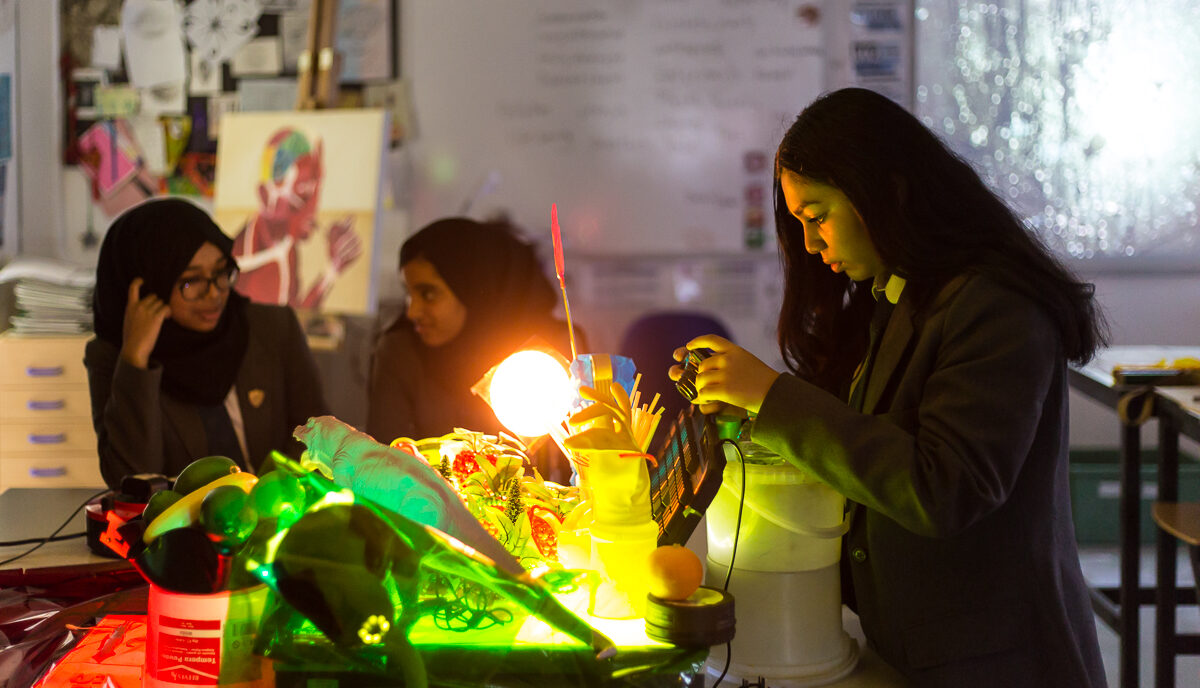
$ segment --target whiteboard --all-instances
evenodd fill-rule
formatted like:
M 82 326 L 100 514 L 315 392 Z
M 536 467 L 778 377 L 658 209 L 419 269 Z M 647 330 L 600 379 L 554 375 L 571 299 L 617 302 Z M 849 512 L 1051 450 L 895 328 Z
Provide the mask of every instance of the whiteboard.
M 588 254 L 740 252 L 762 237 L 762 250 L 774 250 L 770 187 L 774 152 L 780 138 L 800 110 L 821 92 L 824 82 L 823 17 L 812 13 L 814 3 L 789 0 L 532 0 L 519 2 L 441 0 L 402 3 L 402 69 L 412 88 L 415 130 L 410 143 L 409 210 L 413 229 L 440 217 L 466 212 L 474 218 L 504 213 L 535 237 L 549 232 L 551 203 L 557 204 L 565 244 Z

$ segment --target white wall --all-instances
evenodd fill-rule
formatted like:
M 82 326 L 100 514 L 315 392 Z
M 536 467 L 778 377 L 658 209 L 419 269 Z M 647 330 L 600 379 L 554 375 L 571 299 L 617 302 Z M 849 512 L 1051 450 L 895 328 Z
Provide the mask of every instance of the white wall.
M 21 250 L 26 255 L 70 257 L 78 262 L 94 262 L 94 256 L 79 255 L 64 237 L 81 228 L 80 222 L 85 218 L 86 188 L 71 176 L 80 174 L 61 165 L 61 100 L 58 73 L 59 36 L 57 22 L 57 3 L 44 0 L 18 0 L 17 17 L 19 36 L 17 67 L 20 109 L 16 120 L 21 141 L 20 182 Z M 1190 273 L 1083 273 L 1084 277 L 1096 283 L 1098 297 L 1111 322 L 1114 345 L 1160 344 L 1165 345 L 1200 345 L 1200 274 Z M 1117 422 L 1110 411 L 1078 395 L 1072 395 L 1071 446 L 1117 446 L 1119 437 Z M 406 215 L 399 209 L 385 213 L 382 239 L 376 258 L 388 282 L 380 287 L 383 296 L 395 296 L 398 292 L 394 277 L 395 251 L 408 231 Z M 402 154 L 394 154 L 388 168 L 402 182 L 405 161 Z M 101 228 L 107 221 L 98 215 L 94 219 Z M 1153 427 L 1146 429 L 1145 436 L 1154 437 Z
M 15 118 L 21 143 L 19 192 L 20 196 L 20 250 L 23 255 L 59 256 L 62 227 L 61 204 L 61 121 L 62 106 L 58 65 L 59 48 L 58 27 L 58 3 L 41 0 L 18 0 L 16 10 L 18 45 L 16 88 L 20 96 L 18 114 Z

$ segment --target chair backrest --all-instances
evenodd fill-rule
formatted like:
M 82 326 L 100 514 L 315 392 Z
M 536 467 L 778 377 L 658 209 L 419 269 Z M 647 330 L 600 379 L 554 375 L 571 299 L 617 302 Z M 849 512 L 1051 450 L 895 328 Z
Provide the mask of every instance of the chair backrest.
M 642 376 L 639 386 L 643 403 L 648 403 L 657 392 L 660 396 L 660 404 L 664 407 L 663 418 L 657 435 L 662 436 L 681 410 L 690 404 L 678 393 L 667 374 L 668 368 L 676 363 L 672 355 L 673 351 L 695 337 L 705 334 L 716 334 L 732 341 L 728 328 L 716 317 L 706 312 L 673 310 L 647 313 L 631 323 L 622 336 L 617 353 L 632 358 Z

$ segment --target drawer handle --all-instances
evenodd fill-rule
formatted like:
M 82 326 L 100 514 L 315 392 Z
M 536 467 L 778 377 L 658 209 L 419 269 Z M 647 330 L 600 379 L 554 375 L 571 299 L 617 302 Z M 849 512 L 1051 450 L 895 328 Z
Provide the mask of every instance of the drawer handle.
M 61 477 L 67 475 L 67 467 L 54 467 L 52 468 L 30 468 L 29 471 L 30 476 L 36 478 L 42 478 Z
M 32 433 L 28 435 L 28 441 L 33 444 L 43 445 L 50 444 L 61 444 L 66 442 L 67 437 L 65 432 L 50 434 L 34 434 Z
M 60 410 L 65 408 L 65 399 L 58 399 L 54 400 L 28 400 L 26 405 L 29 410 L 37 411 Z
M 26 369 L 27 376 L 32 377 L 57 377 L 63 375 L 64 371 L 64 366 L 27 366 Z

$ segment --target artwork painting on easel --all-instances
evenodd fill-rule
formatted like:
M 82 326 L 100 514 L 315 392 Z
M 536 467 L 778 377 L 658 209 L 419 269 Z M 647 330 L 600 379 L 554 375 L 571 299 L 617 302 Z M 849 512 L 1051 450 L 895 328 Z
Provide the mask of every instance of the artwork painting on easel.
M 234 253 L 242 272 L 236 289 L 255 301 L 337 313 L 363 313 L 373 311 L 375 298 L 372 254 L 380 209 L 380 179 L 386 136 L 386 115 L 381 109 L 229 113 L 220 122 L 214 202 L 215 221 L 235 240 Z

